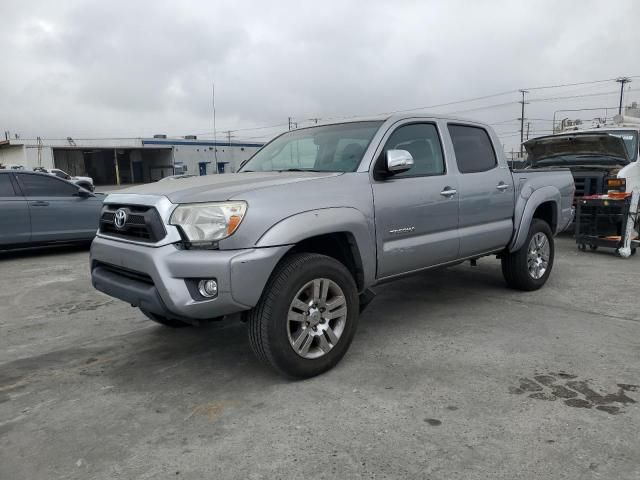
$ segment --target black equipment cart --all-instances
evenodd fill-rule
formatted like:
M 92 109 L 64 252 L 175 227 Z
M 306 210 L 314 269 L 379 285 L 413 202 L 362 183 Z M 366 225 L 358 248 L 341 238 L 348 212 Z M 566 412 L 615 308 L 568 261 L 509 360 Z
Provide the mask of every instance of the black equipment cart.
M 624 197 L 614 197 L 598 195 L 579 198 L 577 205 L 575 234 L 576 242 L 580 250 L 584 251 L 588 246 L 591 250 L 595 250 L 599 247 L 603 247 L 615 249 L 616 254 L 620 255 L 620 251 L 624 247 L 625 237 L 629 231 L 637 230 L 638 224 L 638 212 L 631 211 L 631 194 Z M 630 242 L 631 254 L 635 254 L 640 242 L 637 238 L 632 238 Z M 633 229 L 628 230 L 629 222 L 632 222 Z

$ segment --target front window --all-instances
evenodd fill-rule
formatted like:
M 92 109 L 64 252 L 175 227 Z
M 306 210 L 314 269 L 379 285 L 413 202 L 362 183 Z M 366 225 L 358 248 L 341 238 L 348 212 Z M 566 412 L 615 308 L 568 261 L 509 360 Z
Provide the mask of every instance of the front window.
M 613 130 L 609 131 L 604 132 L 620 138 L 624 141 L 627 152 L 630 161 L 635 161 L 637 156 L 638 150 L 638 132 L 629 130 Z
M 307 128 L 286 133 L 278 137 L 257 152 L 242 168 L 239 172 L 304 171 L 351 172 L 356 170 L 370 142 L 382 123 L 378 121 L 365 121 Z

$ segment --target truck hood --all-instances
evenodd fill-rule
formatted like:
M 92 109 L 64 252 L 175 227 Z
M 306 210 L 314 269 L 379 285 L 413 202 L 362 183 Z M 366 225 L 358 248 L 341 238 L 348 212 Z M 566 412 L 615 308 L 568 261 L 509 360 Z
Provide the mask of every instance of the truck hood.
M 622 139 L 616 136 L 604 133 L 577 133 L 568 135 L 556 135 L 536 138 L 528 141 L 523 144 L 528 154 L 528 160 L 532 166 L 601 166 L 624 165 L 629 163 L 626 147 Z
M 250 172 L 244 173 L 216 174 L 196 177 L 180 178 L 165 182 L 158 182 L 129 188 L 113 192 L 119 194 L 159 195 L 167 197 L 173 203 L 190 203 L 218 201 L 223 201 L 236 198 L 246 192 L 264 188 L 279 186 L 294 183 L 341 175 L 341 173 L 329 172 Z

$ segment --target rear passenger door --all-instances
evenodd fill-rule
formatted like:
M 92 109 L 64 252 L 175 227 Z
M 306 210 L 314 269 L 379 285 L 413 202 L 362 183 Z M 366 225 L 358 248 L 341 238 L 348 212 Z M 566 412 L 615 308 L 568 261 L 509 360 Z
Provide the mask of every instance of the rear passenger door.
M 13 173 L 0 173 L 0 246 L 5 246 L 17 244 L 24 244 L 30 242 L 31 230 L 29 211 L 26 199 L 22 196 L 13 176 Z
M 373 187 L 378 259 L 377 278 L 384 278 L 456 260 L 458 253 L 458 218 L 457 177 L 447 167 L 438 128 L 434 122 L 413 122 L 399 125 L 385 137 L 383 149 L 378 156 L 373 169 Z M 381 176 L 386 150 L 407 150 L 413 156 L 414 166 L 406 172 L 388 177 Z
M 25 173 L 17 173 L 16 176 L 29 206 L 31 221 L 31 242 L 46 242 L 91 239 L 95 234 L 99 220 L 98 208 L 94 198 L 83 198 L 78 195 L 79 188 L 71 183 L 47 174 Z
M 449 123 L 448 128 L 454 151 L 458 170 L 460 257 L 464 258 L 497 250 L 507 245 L 512 235 L 513 229 L 514 189 L 512 176 L 506 162 L 499 162 L 493 143 L 486 129 L 479 126 Z

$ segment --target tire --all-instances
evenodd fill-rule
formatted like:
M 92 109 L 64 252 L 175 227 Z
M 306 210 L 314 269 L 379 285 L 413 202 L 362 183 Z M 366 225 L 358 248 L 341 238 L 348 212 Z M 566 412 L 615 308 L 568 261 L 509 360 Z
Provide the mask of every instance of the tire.
M 192 326 L 189 324 L 175 319 L 171 319 L 160 315 L 140 309 L 141 312 L 151 320 L 161 325 L 172 328 L 182 328 Z
M 515 289 L 525 291 L 532 291 L 541 288 L 546 282 L 551 272 L 553 266 L 555 249 L 553 237 L 550 226 L 544 221 L 534 218 L 530 226 L 527 238 L 523 246 L 517 251 L 507 254 L 502 257 L 502 269 L 503 275 L 508 286 Z M 530 246 L 533 247 L 532 240 L 535 236 L 538 240 L 541 236 L 546 237 L 548 248 L 546 266 L 543 271 L 542 268 L 536 269 L 545 263 L 539 263 L 539 259 L 545 256 L 539 257 L 534 263 L 533 271 L 530 271 L 528 262 L 529 256 Z
M 270 365 L 281 374 L 290 378 L 308 378 L 321 374 L 336 365 L 348 350 L 356 330 L 359 316 L 359 304 L 356 284 L 352 275 L 343 264 L 328 256 L 308 253 L 298 253 L 284 258 L 273 272 L 256 307 L 248 313 L 248 335 L 251 348 L 258 359 Z M 317 283 L 320 296 L 315 295 Z

